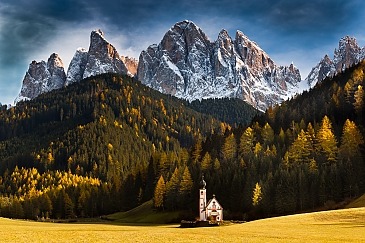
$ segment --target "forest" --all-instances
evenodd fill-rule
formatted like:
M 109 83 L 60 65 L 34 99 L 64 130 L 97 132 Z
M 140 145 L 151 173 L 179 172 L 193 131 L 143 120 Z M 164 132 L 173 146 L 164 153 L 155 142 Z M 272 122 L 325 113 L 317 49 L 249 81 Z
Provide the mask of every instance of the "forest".
M 202 174 L 207 182 L 208 198 L 214 193 L 225 209 L 225 218 L 248 220 L 263 217 L 330 208 L 365 192 L 364 133 L 364 97 L 365 63 L 363 62 L 334 77 L 326 79 L 310 90 L 267 110 L 265 114 L 258 113 L 242 102 L 228 99 L 199 101 L 191 104 L 173 97 L 161 94 L 128 77 L 108 74 L 89 78 L 65 88 L 44 94 L 31 101 L 23 102 L 9 109 L 3 106 L 0 110 L 0 214 L 7 217 L 36 219 L 41 217 L 57 218 L 92 217 L 130 209 L 153 198 L 156 210 L 182 210 L 192 217 L 197 214 L 197 191 Z

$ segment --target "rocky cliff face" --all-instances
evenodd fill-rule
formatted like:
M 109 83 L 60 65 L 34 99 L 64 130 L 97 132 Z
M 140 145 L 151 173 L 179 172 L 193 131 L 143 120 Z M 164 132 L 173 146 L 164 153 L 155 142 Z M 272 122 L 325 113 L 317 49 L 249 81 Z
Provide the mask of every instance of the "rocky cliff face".
M 339 47 L 334 50 L 334 56 L 333 60 L 327 55 L 312 69 L 308 76 L 305 80 L 310 87 L 314 87 L 317 82 L 320 82 L 327 77 L 331 77 L 338 73 L 343 71 L 347 68 L 352 66 L 365 59 L 365 47 L 361 49 L 358 45 L 356 39 L 352 37 L 347 36 L 342 38 L 339 42 Z
M 85 78 L 96 75 L 106 73 L 113 73 L 126 74 L 132 76 L 134 76 L 136 72 L 136 67 L 137 63 L 133 59 L 126 57 L 120 56 L 115 47 L 106 40 L 102 31 L 100 30 L 96 30 L 91 32 L 89 49 L 87 52 L 84 48 L 79 48 L 76 52 L 69 66 L 67 73 L 67 78 L 66 85 L 71 84 L 69 83 L 77 82 Z
M 24 100 L 32 99 L 43 93 L 56 89 L 63 87 L 66 79 L 63 63 L 61 59 L 58 54 L 54 53 L 49 57 L 47 63 L 44 61 L 39 62 L 33 61 L 29 66 L 29 68 L 25 75 L 20 93 L 16 99 L 15 98 L 15 103 Z
M 63 87 L 75 82 L 78 82 L 83 79 L 92 76 L 105 73 L 113 73 L 126 74 L 132 76 L 136 75 L 138 62 L 132 58 L 120 56 L 114 46 L 109 43 L 104 37 L 102 30 L 97 30 L 91 32 L 89 50 L 82 48 L 78 48 L 68 67 L 67 76 L 65 73 L 63 64 L 61 58 L 56 54 L 52 54 L 47 63 L 43 61 L 39 62 L 34 61 L 31 63 L 23 81 L 21 91 L 14 103 L 16 103 L 22 100 L 28 100 L 37 97 L 39 94 Z
M 242 99 L 261 110 L 265 110 L 270 105 L 281 102 L 298 91 L 301 79 L 299 70 L 292 65 L 285 67 L 276 65 L 271 59 L 260 47 L 238 30 L 234 41 L 224 29 L 220 32 L 216 41 L 212 43 L 201 29 L 190 21 L 183 21 L 174 25 L 164 36 L 161 42 L 157 45 L 152 45 L 140 54 L 137 76 L 143 83 L 161 92 L 169 94 L 185 99 L 192 100 L 205 98 L 226 97 L 237 97 Z
M 88 58 L 88 54 L 87 50 L 83 48 L 79 48 L 74 55 L 69 65 L 67 73 L 67 77 L 65 85 L 67 86 L 68 85 L 75 82 L 78 82 L 83 79 L 83 77 L 87 62 Z

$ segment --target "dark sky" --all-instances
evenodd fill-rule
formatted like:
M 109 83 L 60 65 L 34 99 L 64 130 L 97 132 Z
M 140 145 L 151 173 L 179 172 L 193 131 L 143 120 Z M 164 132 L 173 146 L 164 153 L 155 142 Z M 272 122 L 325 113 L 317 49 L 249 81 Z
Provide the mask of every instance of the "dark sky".
M 101 28 L 107 40 L 113 44 L 121 55 L 127 55 L 138 58 L 140 52 L 151 44 L 159 42 L 167 30 L 177 22 L 186 19 L 194 21 L 214 42 L 221 29 L 225 28 L 234 39 L 236 29 L 240 30 L 267 52 L 278 65 L 287 65 L 292 62 L 299 68 L 304 79 L 312 67 L 326 54 L 332 56 L 340 38 L 346 35 L 355 36 L 361 46 L 365 46 L 365 0 L 315 0 L 311 1 L 285 0 L 277 1 L 261 0 L 193 0 L 186 1 L 164 0 L 160 1 L 142 0 L 1 0 L 0 5 L 0 103 L 12 103 L 20 90 L 22 81 L 31 61 L 47 60 L 53 52 L 58 53 L 63 60 L 66 70 L 73 55 L 78 47 L 88 48 L 90 31 Z

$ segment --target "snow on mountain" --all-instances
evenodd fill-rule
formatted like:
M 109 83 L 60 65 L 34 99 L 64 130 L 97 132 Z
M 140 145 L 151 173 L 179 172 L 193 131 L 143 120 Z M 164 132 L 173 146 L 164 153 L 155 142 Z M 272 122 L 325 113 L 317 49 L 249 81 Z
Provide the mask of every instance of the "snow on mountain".
M 91 32 L 90 39 L 90 44 L 88 52 L 84 48 L 79 48 L 76 52 L 69 66 L 67 73 L 67 78 L 66 85 L 71 83 L 80 81 L 82 79 L 100 74 L 107 73 L 113 73 L 126 74 L 130 76 L 134 76 L 136 72 L 136 68 L 137 62 L 132 58 L 120 56 L 115 47 L 111 44 L 105 39 L 104 34 L 101 30 L 95 30 Z
M 316 83 L 320 82 L 327 77 L 331 77 L 344 70 L 356 64 L 365 59 L 365 47 L 361 49 L 358 45 L 356 39 L 353 37 L 346 36 L 340 39 L 338 48 L 335 49 L 334 54 L 333 60 L 327 55 L 313 68 L 305 80 L 310 87 L 314 87 Z
M 67 73 L 66 83 L 65 84 L 66 86 L 72 83 L 80 81 L 83 77 L 84 72 L 86 67 L 88 57 L 88 53 L 86 49 L 82 48 L 78 48 L 71 61 L 68 68 Z
M 34 61 L 30 64 L 23 81 L 21 92 L 15 100 L 16 103 L 22 100 L 28 100 L 33 99 L 39 95 L 39 94 L 51 91 L 81 80 L 88 77 L 106 73 L 113 73 L 126 74 L 133 77 L 137 71 L 137 61 L 132 58 L 120 56 L 114 46 L 109 43 L 104 37 L 103 31 L 99 30 L 91 31 L 90 42 L 90 46 L 88 51 L 82 48 L 77 49 L 75 54 L 69 65 L 66 76 L 61 58 L 56 53 L 52 54 L 47 63 L 44 61 L 38 62 Z
M 185 20 L 174 25 L 164 36 L 161 42 L 157 45 L 152 45 L 140 54 L 137 77 L 145 84 L 164 93 L 170 94 L 180 98 L 190 100 L 221 97 L 237 97 L 242 99 L 261 110 L 265 110 L 268 106 L 279 103 L 298 92 L 301 81 L 300 72 L 294 65 L 286 66 L 277 66 L 263 50 L 240 31 L 236 32 L 235 41 L 231 38 L 225 29 L 220 32 L 216 41 L 212 43 L 202 30 L 192 22 Z
M 321 81 L 327 77 L 329 77 L 333 76 L 336 72 L 335 65 L 328 55 L 325 55 L 325 57 L 321 59 L 321 60 L 311 71 L 306 79 L 306 82 L 310 88 L 314 87 L 317 82 Z
M 39 62 L 33 61 L 29 66 L 29 68 L 25 75 L 20 93 L 15 100 L 15 104 L 16 103 L 22 100 L 27 100 L 32 99 L 43 93 L 56 89 L 63 87 L 66 79 L 64 68 L 62 61 L 58 54 L 54 53 L 49 57 L 47 63 L 44 61 Z

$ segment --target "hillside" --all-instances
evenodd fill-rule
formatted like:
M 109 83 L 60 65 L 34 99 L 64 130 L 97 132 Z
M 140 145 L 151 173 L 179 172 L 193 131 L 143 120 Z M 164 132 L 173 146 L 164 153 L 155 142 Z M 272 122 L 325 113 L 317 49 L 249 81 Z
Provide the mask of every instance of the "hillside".
M 152 198 L 155 182 L 162 173 L 167 180 L 177 167 L 181 167 L 181 174 L 189 161 L 189 148 L 197 138 L 203 138 L 210 132 L 223 133 L 229 126 L 207 115 L 203 115 L 186 107 L 185 103 L 175 98 L 163 95 L 126 76 L 104 74 L 100 76 L 89 78 L 62 89 L 43 94 L 31 101 L 22 102 L 8 110 L 0 110 L 0 172 L 2 184 L 0 188 L 2 202 L 1 206 L 3 215 L 11 216 L 12 208 L 22 202 L 19 210 L 14 217 L 23 217 L 32 218 L 46 214 L 52 217 L 92 216 L 128 209 Z M 49 185 L 39 179 L 43 177 L 51 177 L 58 171 L 84 178 L 94 178 L 101 181 L 97 186 L 79 189 L 77 179 L 69 184 L 63 182 L 47 191 L 43 190 Z M 51 210 L 42 209 L 40 198 L 45 192 L 51 203 Z M 56 207 L 59 201 L 70 203 L 70 211 L 66 212 Z M 39 205 L 38 210 L 24 213 L 24 206 L 28 203 Z M 200 175 L 196 170 L 188 173 L 190 179 L 192 174 L 194 181 Z
M 167 211 L 158 211 L 154 209 L 153 199 L 142 204 L 137 207 L 125 212 L 120 212 L 112 214 L 107 216 L 107 219 L 117 223 L 136 224 L 163 224 L 176 223 L 180 221 L 181 219 L 180 211 L 173 211 L 175 212 Z
M 354 208 L 365 207 L 365 194 L 357 198 L 353 201 L 347 205 L 346 204 L 346 208 Z
M 246 212 L 242 215 L 229 215 L 232 217 L 253 219 L 259 217 L 287 214 L 311 210 L 315 210 L 319 207 L 331 208 L 335 204 L 349 198 L 355 198 L 365 193 L 364 134 L 364 98 L 363 89 L 365 77 L 365 61 L 350 68 L 331 79 L 327 78 L 312 89 L 288 101 L 267 110 L 264 116 L 257 116 L 248 127 L 238 128 L 224 134 L 209 136 L 202 146 L 202 154 L 207 157 L 217 158 L 226 169 L 223 175 L 213 170 L 206 170 L 205 175 L 208 184 L 213 186 L 209 189 L 219 193 L 221 203 L 235 212 Z M 224 187 L 216 181 L 222 180 L 222 176 L 231 179 Z M 257 197 L 256 206 L 253 206 L 253 196 Z
M 0 218 L 0 231 L 3 242 L 23 242 L 27 241 L 46 242 L 51 242 L 55 239 L 61 239 L 66 242 L 94 241 L 99 242 L 120 242 L 121 238 L 125 242 L 197 242 L 214 240 L 220 242 L 323 242 L 361 242 L 365 241 L 364 221 L 365 215 L 365 208 L 320 212 L 316 213 L 295 215 L 283 217 L 266 219 L 240 224 L 232 224 L 227 226 L 202 228 L 186 228 L 182 229 L 175 225 L 145 225 L 141 226 L 110 223 L 84 223 L 68 224 L 46 223 L 27 221 L 13 220 Z

